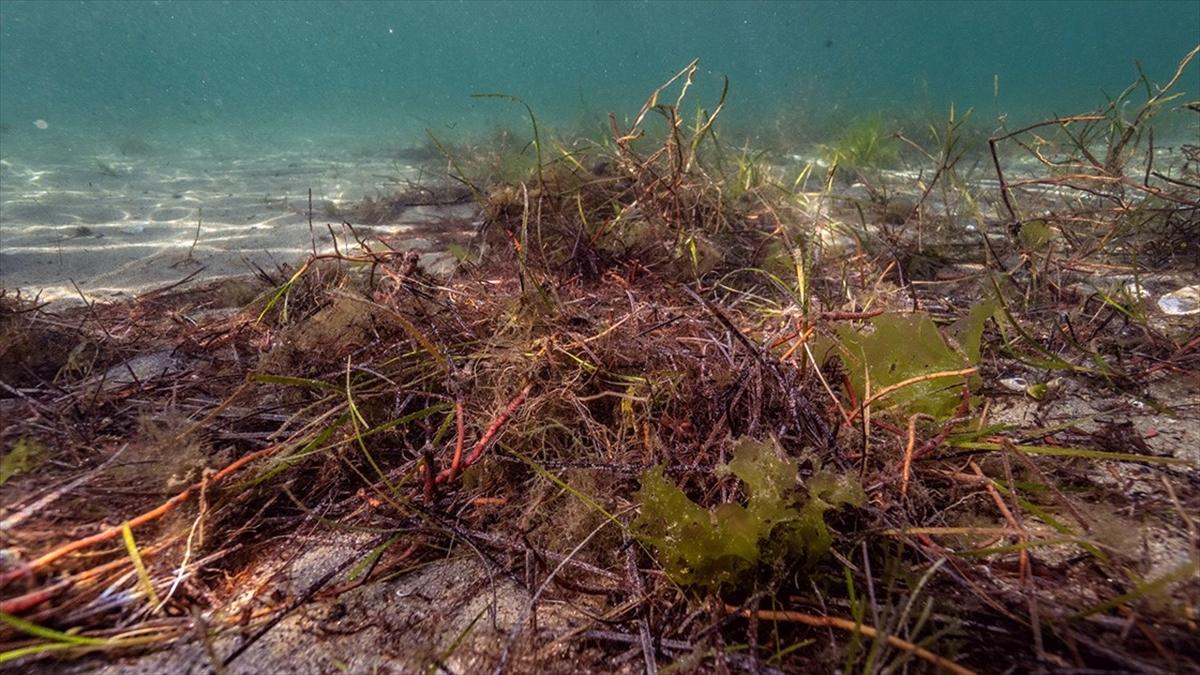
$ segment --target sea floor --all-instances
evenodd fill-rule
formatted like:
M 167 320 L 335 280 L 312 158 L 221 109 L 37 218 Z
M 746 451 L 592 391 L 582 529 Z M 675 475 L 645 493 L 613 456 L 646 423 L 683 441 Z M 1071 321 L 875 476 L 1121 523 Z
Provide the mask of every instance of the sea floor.
M 420 251 L 434 248 L 422 234 L 442 223 L 469 221 L 474 214 L 471 205 L 415 206 L 401 214 L 397 222 L 348 230 L 336 210 L 368 196 L 393 192 L 406 181 L 421 181 L 421 168 L 389 157 L 387 153 L 344 152 L 339 156 L 305 147 L 220 153 L 193 148 L 164 152 L 88 154 L 31 160 L 13 156 L 0 157 L 0 286 L 50 302 L 79 300 L 81 292 L 90 300 L 115 300 L 179 282 L 197 283 L 292 264 L 313 251 L 332 251 L 336 235 L 340 246 L 356 244 L 353 238 L 414 233 L 405 243 Z

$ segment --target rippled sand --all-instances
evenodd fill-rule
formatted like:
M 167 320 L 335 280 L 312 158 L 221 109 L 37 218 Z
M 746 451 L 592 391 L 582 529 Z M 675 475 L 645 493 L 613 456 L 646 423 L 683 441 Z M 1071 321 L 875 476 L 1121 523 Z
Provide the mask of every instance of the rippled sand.
M 378 156 L 319 157 L 311 150 L 229 153 L 224 158 L 194 149 L 170 152 L 163 150 L 133 157 L 118 154 L 82 154 L 53 161 L 0 157 L 0 287 L 37 295 L 49 301 L 79 298 L 72 281 L 91 299 L 116 298 L 167 285 L 194 274 L 191 283 L 293 263 L 312 250 L 308 216 L 308 190 L 312 189 L 313 223 L 318 250 L 333 248 L 327 224 L 333 225 L 341 246 L 354 241 L 330 209 L 348 205 L 365 196 L 391 192 L 401 180 L 418 180 L 422 173 L 414 166 L 387 158 L 382 150 Z M 396 234 L 446 218 L 470 218 L 471 206 L 455 207 L 412 207 L 397 223 L 358 229 L 359 233 Z M 189 260 L 188 256 L 200 220 L 200 235 Z M 411 242 L 416 249 L 429 244 L 424 240 Z

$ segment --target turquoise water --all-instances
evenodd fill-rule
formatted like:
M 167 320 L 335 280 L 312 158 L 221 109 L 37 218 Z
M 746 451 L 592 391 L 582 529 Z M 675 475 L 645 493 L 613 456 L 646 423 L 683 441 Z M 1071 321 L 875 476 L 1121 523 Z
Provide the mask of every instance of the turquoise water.
M 728 120 L 746 128 L 771 126 L 782 118 L 795 127 L 872 111 L 891 116 L 942 113 L 951 102 L 991 118 L 1006 113 L 1014 119 L 1091 109 L 1134 79 L 1136 60 L 1153 79 L 1165 80 L 1183 55 L 1200 41 L 1200 2 L 867 2 L 861 3 L 493 2 L 21 2 L 0 2 L 0 117 L 6 145 L 39 139 L 34 120 L 45 120 L 49 131 L 78 141 L 107 136 L 222 136 L 285 140 L 291 137 L 354 135 L 402 137 L 430 128 L 445 134 L 495 124 L 520 124 L 519 112 L 499 102 L 470 99 L 471 93 L 499 91 L 524 97 L 545 122 L 566 125 L 599 119 L 610 111 L 631 115 L 652 88 L 696 56 L 702 60 L 697 93 L 711 105 L 724 75 L 732 80 Z M 1200 69 L 1192 66 L 1183 89 L 1200 90 Z

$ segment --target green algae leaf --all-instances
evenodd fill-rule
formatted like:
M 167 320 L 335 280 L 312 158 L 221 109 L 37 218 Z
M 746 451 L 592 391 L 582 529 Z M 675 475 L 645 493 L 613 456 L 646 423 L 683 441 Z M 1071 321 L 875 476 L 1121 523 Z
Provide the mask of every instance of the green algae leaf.
M 733 448 L 734 457 L 727 468 L 746 485 L 749 498 L 748 510 L 766 525 L 772 525 L 797 517 L 796 511 L 788 506 L 794 502 L 794 493 L 797 487 L 797 472 L 795 463 L 779 458 L 772 445 L 746 438 L 735 441 Z
M 823 511 L 846 505 L 860 507 L 865 504 L 866 496 L 862 486 L 850 475 L 839 476 L 827 470 L 817 472 L 808 482 L 810 504 L 818 504 Z
M 838 335 L 843 347 L 843 358 L 858 399 L 863 400 L 868 374 L 871 393 L 908 379 L 938 372 L 960 370 L 973 365 L 967 356 L 951 347 L 928 315 L 922 311 L 909 314 L 889 313 L 871 319 L 873 330 L 866 334 L 848 326 L 839 326 Z M 967 380 L 963 376 L 919 382 L 902 388 L 891 394 L 888 401 L 912 413 L 924 413 L 939 418 L 949 415 L 961 401 L 961 387 Z M 978 353 L 978 341 L 973 344 L 966 344 L 964 349 Z M 965 331 L 966 341 L 974 340 L 974 330 Z M 978 333 L 982 333 L 983 316 L 977 316 Z
M 861 505 L 864 500 L 861 489 L 853 479 L 820 472 L 808 482 L 809 498 L 801 503 L 796 463 L 782 458 L 773 444 L 744 438 L 734 442 L 734 458 L 725 469 L 743 481 L 748 498 L 747 505 L 726 502 L 709 511 L 691 500 L 657 468 L 645 473 L 635 497 L 641 508 L 631 528 L 635 536 L 654 547 L 663 568 L 679 584 L 713 589 L 738 585 L 752 574 L 760 562 L 771 562 L 780 556 L 801 559 L 810 566 L 828 552 L 833 539 L 824 521 L 824 512 L 846 504 Z
M 789 542 L 794 551 L 803 555 L 806 563 L 811 566 L 830 551 L 832 544 L 832 536 L 824 519 L 825 512 L 846 505 L 860 507 L 865 503 L 866 497 L 861 485 L 850 476 L 839 476 L 827 471 L 819 471 L 808 481 L 809 501 L 801 508 L 798 519 L 788 531 Z
M 741 573 L 758 561 L 759 522 L 741 506 L 727 503 L 712 513 L 692 501 L 670 481 L 665 478 L 660 467 L 646 473 L 636 497 L 641 506 L 641 512 L 633 524 L 633 531 L 657 550 L 661 563 L 670 576 L 685 585 L 701 584 L 716 587 L 736 580 Z
M 1039 250 L 1043 249 L 1054 239 L 1055 233 L 1053 229 L 1043 221 L 1039 220 L 1024 222 L 1019 229 L 1019 238 L 1022 244 L 1026 249 L 1033 250 Z
M 994 298 L 987 298 L 976 303 L 970 310 L 967 315 L 960 318 L 950 325 L 947 332 L 967 358 L 971 365 L 979 364 L 982 354 L 982 336 L 985 326 L 986 320 L 994 315 L 998 308 L 998 304 Z
M 0 456 L 0 486 L 15 476 L 25 472 L 37 465 L 45 454 L 45 448 L 36 441 L 20 438 L 9 451 Z

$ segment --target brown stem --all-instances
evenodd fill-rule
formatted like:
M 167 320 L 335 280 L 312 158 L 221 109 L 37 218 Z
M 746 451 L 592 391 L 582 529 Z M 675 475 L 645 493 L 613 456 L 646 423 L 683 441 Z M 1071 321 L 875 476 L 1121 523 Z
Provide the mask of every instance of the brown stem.
M 464 467 L 471 466 L 479 460 L 487 447 L 504 425 L 524 402 L 532 390 L 532 384 L 528 384 L 512 399 L 506 407 L 492 422 L 486 431 L 463 462 Z M 437 483 L 447 483 L 452 477 L 451 470 L 447 469 L 437 475 Z

